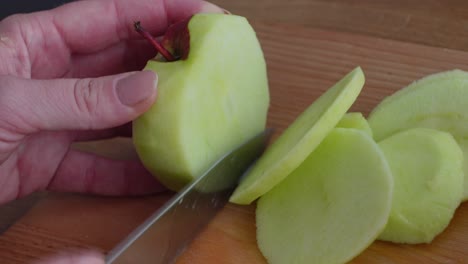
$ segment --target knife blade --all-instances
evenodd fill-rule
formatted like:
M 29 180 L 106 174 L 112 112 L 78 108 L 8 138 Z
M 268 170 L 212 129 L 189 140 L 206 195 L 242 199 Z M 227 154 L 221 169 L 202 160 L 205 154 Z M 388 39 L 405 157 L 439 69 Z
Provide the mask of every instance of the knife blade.
M 106 263 L 111 264 L 137 263 L 142 264 L 174 263 L 192 241 L 206 226 L 221 208 L 225 205 L 241 178 L 263 152 L 271 135 L 272 130 L 266 130 L 225 155 L 211 166 L 203 175 L 195 179 L 180 191 L 132 232 L 119 244 L 107 254 Z

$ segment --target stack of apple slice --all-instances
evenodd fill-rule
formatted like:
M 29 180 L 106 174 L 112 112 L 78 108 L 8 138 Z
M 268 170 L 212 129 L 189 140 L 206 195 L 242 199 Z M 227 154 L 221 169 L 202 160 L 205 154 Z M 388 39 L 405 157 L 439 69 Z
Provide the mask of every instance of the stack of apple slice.
M 231 198 L 231 202 L 248 205 L 259 198 L 256 213 L 258 246 L 269 263 L 345 263 L 359 254 L 376 239 L 402 243 L 429 243 L 448 226 L 457 207 L 467 196 L 463 194 L 464 168 L 463 138 L 468 135 L 463 123 L 458 123 L 466 114 L 461 112 L 463 101 L 468 95 L 468 75 L 460 70 L 432 75 L 387 98 L 370 114 L 369 123 L 361 113 L 345 113 L 357 97 L 364 83 L 364 76 L 360 68 L 356 68 L 309 106 L 277 140 L 273 142 L 262 157 L 241 183 Z
M 394 134 L 410 128 L 421 127 L 431 128 L 449 133 L 454 137 L 464 153 L 464 173 L 468 178 L 468 111 L 465 110 L 468 108 L 468 72 L 460 70 L 452 70 L 430 75 L 416 81 L 405 88 L 386 98 L 371 112 L 368 119 L 376 140 L 380 141 Z M 468 200 L 468 179 L 464 184 L 464 188 L 463 201 Z

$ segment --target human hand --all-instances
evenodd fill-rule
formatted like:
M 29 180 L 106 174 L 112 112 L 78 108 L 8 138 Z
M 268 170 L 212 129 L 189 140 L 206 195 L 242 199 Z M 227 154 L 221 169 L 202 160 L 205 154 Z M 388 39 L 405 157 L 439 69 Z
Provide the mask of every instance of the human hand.
M 144 168 L 139 161 L 117 161 L 72 149 L 70 145 L 75 142 L 129 135 L 131 121 L 150 108 L 156 99 L 157 76 L 153 72 L 141 71 L 147 60 L 155 56 L 155 50 L 133 30 L 133 22 L 139 19 L 154 36 L 161 35 L 170 24 L 197 12 L 223 12 L 219 8 L 206 2 L 194 0 L 81 0 L 52 10 L 24 15 L 14 15 L 0 22 L 0 205 L 38 190 L 50 190 L 66 192 L 82 192 L 107 195 L 128 195 L 152 193 L 164 189 Z M 53 263 L 83 263 L 67 261 Z
M 170 23 L 197 12 L 220 10 L 214 6 L 205 2 L 193 0 L 136 0 L 132 1 L 118 0 L 90 0 L 71 3 L 53 10 L 25 15 L 15 15 L 0 22 L 0 114 L 0 187 L 0 204 L 42 189 L 76 192 L 88 192 L 107 195 L 136 194 L 151 192 L 161 188 L 138 161 L 115 161 L 69 149 L 72 142 L 98 139 L 131 133 L 129 122 L 147 110 L 156 99 L 156 75 L 152 72 L 135 72 L 143 68 L 147 60 L 155 55 L 153 48 L 134 31 L 133 22 L 139 19 L 153 35 L 161 35 Z

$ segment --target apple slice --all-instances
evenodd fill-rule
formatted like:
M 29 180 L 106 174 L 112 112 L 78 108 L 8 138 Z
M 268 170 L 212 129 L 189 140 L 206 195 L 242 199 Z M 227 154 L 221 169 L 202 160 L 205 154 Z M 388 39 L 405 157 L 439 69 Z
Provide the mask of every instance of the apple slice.
M 353 128 L 361 130 L 365 132 L 372 137 L 372 131 L 368 122 L 361 112 L 351 112 L 350 113 L 346 113 L 336 126 L 336 127 L 349 128 Z
M 365 80 L 364 75 L 360 67 L 357 67 L 329 89 L 314 102 L 289 126 L 277 140 L 272 143 L 262 156 L 242 180 L 230 198 L 230 202 L 238 204 L 249 204 L 270 190 L 281 181 L 303 162 L 306 157 L 316 148 L 327 134 L 332 130 L 354 102 L 359 94 L 364 84 Z
M 394 180 L 394 190 L 392 208 L 388 223 L 379 239 L 399 243 L 429 243 L 448 226 L 456 209 L 459 205 L 463 194 L 463 153 L 452 135 L 448 133 L 428 128 L 414 128 L 393 135 L 378 143 L 387 158 Z
M 411 84 L 405 88 L 386 98 L 370 113 L 368 120 L 373 132 L 375 140 L 379 141 L 396 133 L 410 128 L 419 127 L 433 128 L 451 133 L 462 147 L 462 149 L 468 149 L 467 141 L 463 139 L 468 137 L 468 113 L 467 109 L 468 87 L 468 73 L 460 70 L 453 70 L 430 75 Z M 465 161 L 464 171 L 465 177 L 464 186 L 464 195 L 463 200 L 468 200 L 468 155 L 465 155 Z
M 258 200 L 256 212 L 257 238 L 259 248 L 270 264 L 294 263 L 298 264 L 345 263 L 359 254 L 373 242 L 384 228 L 390 213 L 393 187 L 393 181 L 389 166 L 379 146 L 368 134 L 357 129 L 335 128 L 293 173 Z
M 266 66 L 261 46 L 252 27 L 244 17 L 220 14 L 197 14 L 186 20 L 172 26 L 165 35 L 162 45 L 167 49 L 163 54 L 170 52 L 170 56 L 166 54 L 166 60 L 160 56 L 148 62 L 146 69 L 155 71 L 159 75 L 158 98 L 152 108 L 136 120 L 133 127 L 134 144 L 141 160 L 147 169 L 169 189 L 178 190 L 195 178 L 212 165 L 218 158 L 264 130 L 269 106 L 269 93 Z M 137 30 L 144 33 L 141 25 L 136 24 Z M 167 62 L 176 58 L 180 60 Z

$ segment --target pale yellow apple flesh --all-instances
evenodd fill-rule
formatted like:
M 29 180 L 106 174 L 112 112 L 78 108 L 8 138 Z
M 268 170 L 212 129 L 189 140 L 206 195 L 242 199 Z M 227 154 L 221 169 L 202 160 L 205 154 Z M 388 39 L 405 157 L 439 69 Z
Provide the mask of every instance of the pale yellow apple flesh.
M 393 182 L 389 166 L 379 146 L 367 133 L 357 129 L 335 128 L 305 160 L 302 164 L 283 181 L 258 200 L 256 214 L 257 236 L 259 248 L 270 264 L 294 263 L 299 264 L 315 264 L 346 263 L 366 249 L 377 237 L 385 226 L 391 209 Z
M 457 70 L 453 70 L 434 74 L 425 77 L 413 83 L 401 90 L 384 99 L 370 114 L 368 120 L 374 134 L 374 137 L 378 142 L 396 133 L 410 128 L 421 127 L 431 128 L 451 133 L 462 147 L 463 150 L 468 154 L 468 110 L 468 72 Z M 464 169 L 465 178 L 464 185 L 464 201 L 468 200 L 468 156 L 465 154 Z
M 326 136 L 336 125 L 352 105 L 359 94 L 364 84 L 365 80 L 364 75 L 360 67 L 357 67 L 324 93 L 316 100 L 283 132 L 281 136 L 268 147 L 266 151 L 250 171 L 241 182 L 231 197 L 229 202 L 240 204 L 249 204 L 270 190 L 284 179 L 303 162 L 306 157 L 315 149 Z
M 429 243 L 448 226 L 462 198 L 464 177 L 463 172 L 463 153 L 452 135 L 448 133 L 428 128 L 413 128 L 393 135 L 383 140 L 379 144 L 390 166 L 395 183 L 391 214 L 387 224 L 379 239 L 393 242 L 414 244 L 421 243 Z
M 372 131 L 368 122 L 361 112 L 350 112 L 346 113 L 336 126 L 336 127 L 349 128 L 353 128 L 358 129 L 363 131 L 372 137 Z
M 178 190 L 201 174 L 223 155 L 259 133 L 265 129 L 269 100 L 269 95 L 266 65 L 260 44 L 253 29 L 246 19 L 240 16 L 219 14 L 197 14 L 192 17 L 187 25 L 190 36 L 190 50 L 187 58 L 173 62 L 149 61 L 146 68 L 155 71 L 159 78 L 157 101 L 151 108 L 134 122 L 133 131 L 134 142 L 137 152 L 145 167 L 169 189 Z

